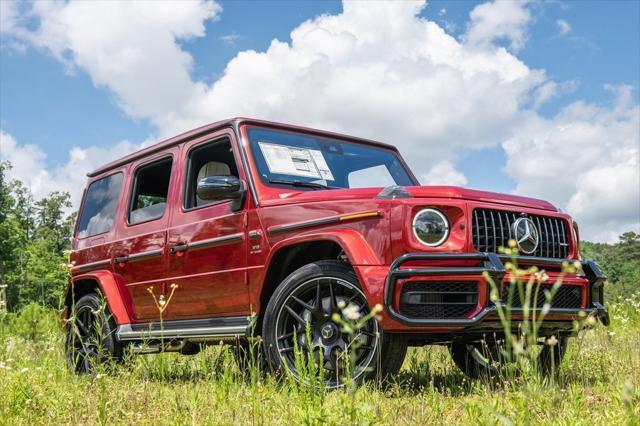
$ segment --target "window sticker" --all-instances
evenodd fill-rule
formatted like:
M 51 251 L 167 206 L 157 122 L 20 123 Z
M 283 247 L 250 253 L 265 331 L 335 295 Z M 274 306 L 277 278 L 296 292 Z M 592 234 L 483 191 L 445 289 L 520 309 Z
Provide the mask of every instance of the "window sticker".
M 321 151 L 304 148 L 300 148 L 263 142 L 259 142 L 259 146 L 266 161 L 270 172 L 276 174 L 281 174 L 306 177 L 316 179 L 335 180 Z

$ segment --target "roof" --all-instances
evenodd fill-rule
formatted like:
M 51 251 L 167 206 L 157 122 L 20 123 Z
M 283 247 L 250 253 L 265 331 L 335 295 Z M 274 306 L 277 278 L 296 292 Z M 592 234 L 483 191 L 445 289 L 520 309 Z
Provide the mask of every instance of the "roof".
M 293 130 L 311 134 L 362 143 L 380 146 L 380 147 L 397 151 L 396 147 L 384 143 L 342 134 L 299 126 L 271 121 L 241 117 L 235 117 L 204 125 L 172 137 L 137 151 L 106 164 L 87 174 L 88 177 L 94 177 L 126 164 L 145 157 L 180 143 L 193 139 L 222 128 L 229 127 L 237 127 L 243 124 L 251 124 L 280 129 Z

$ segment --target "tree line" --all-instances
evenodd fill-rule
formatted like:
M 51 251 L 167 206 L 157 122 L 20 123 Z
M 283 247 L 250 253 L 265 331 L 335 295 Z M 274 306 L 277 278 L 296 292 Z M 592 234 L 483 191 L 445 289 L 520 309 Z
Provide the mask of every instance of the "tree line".
M 68 278 L 68 260 L 67 253 L 71 246 L 70 241 L 75 220 L 76 213 L 68 213 L 72 206 L 68 192 L 53 191 L 41 200 L 35 200 L 30 190 L 19 180 L 9 179 L 10 163 L 4 161 L 0 166 L 0 284 L 6 284 L 7 307 L 12 311 L 17 311 L 29 303 L 36 303 L 45 307 L 60 308 Z M 640 291 L 640 236 L 632 231 L 621 235 L 619 243 L 613 244 L 581 242 L 583 257 L 597 260 L 612 284 L 607 293 L 616 296 L 623 296 Z

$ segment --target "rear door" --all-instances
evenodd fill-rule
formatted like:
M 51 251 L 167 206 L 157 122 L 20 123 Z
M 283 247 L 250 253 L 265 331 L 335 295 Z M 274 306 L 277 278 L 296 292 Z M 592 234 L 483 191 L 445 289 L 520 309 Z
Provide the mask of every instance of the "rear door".
M 231 201 L 207 201 L 199 199 L 195 194 L 197 182 L 205 177 L 215 175 L 231 175 L 244 179 L 244 174 L 240 165 L 238 151 L 231 131 L 222 131 L 207 139 L 185 143 L 181 151 L 182 168 L 179 200 L 175 200 L 168 236 L 169 258 L 167 284 L 177 284 L 174 298 L 167 310 L 167 319 L 244 315 L 249 312 L 249 303 L 246 268 L 247 261 L 246 210 L 248 199 L 239 211 L 233 211 Z
M 166 244 L 169 219 L 170 188 L 174 181 L 175 159 L 178 147 L 163 152 L 136 162 L 132 165 L 127 190 L 127 203 L 118 233 L 118 242 L 113 246 L 114 271 L 121 276 L 130 294 L 136 320 L 143 321 L 160 319 L 154 298 L 158 300 L 165 292 L 165 275 L 167 271 Z

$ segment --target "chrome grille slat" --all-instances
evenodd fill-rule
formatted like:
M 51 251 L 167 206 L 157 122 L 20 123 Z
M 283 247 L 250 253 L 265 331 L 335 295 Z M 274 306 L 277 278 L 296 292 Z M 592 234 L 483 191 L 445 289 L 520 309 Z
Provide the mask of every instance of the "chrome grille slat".
M 478 208 L 473 210 L 472 229 L 472 240 L 475 249 L 481 252 L 492 252 L 497 253 L 501 247 L 507 247 L 509 240 L 515 237 L 512 227 L 514 222 L 523 214 L 519 212 Z M 537 257 L 566 258 L 569 253 L 569 241 L 566 221 L 561 218 L 528 214 L 527 216 L 532 220 L 538 229 L 539 239 L 539 244 L 535 251 L 532 255 Z
M 544 245 L 545 239 L 541 238 L 541 240 L 539 246 L 536 250 L 535 256 L 536 255 L 542 257 L 544 256 Z M 537 225 L 538 230 L 541 229 L 539 217 L 535 217 L 536 227 Z M 541 234 L 541 232 L 539 231 L 539 234 Z
M 555 236 L 553 228 L 553 224 L 550 219 L 546 218 L 545 218 L 549 223 L 549 227 L 551 231 L 551 237 L 552 245 L 551 243 L 552 251 L 551 257 L 556 257 L 556 244 L 553 244 L 554 241 L 555 243 Z
M 497 252 L 498 251 L 497 240 L 497 236 L 494 231 L 493 242 L 493 252 Z M 491 223 L 493 229 L 495 230 L 496 228 L 494 218 L 494 212 L 492 211 L 490 211 Z
M 548 243 L 548 237 L 549 233 L 548 232 L 547 223 L 545 219 L 543 217 L 542 221 L 543 221 L 545 235 L 545 239 L 544 240 L 547 244 L 547 257 L 551 257 L 549 244 Z
M 488 229 L 486 215 L 486 213 L 483 209 L 483 218 L 485 235 L 485 239 L 484 241 L 486 246 L 488 247 L 489 243 L 488 238 L 489 238 L 488 233 Z
M 502 221 L 501 212 L 497 211 L 498 216 L 498 220 L 500 224 L 501 243 L 502 247 L 503 246 L 505 245 L 504 240 L 505 242 L 504 233 L 503 225 Z

